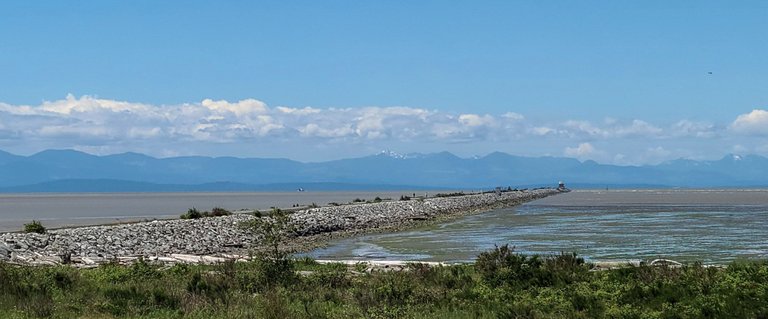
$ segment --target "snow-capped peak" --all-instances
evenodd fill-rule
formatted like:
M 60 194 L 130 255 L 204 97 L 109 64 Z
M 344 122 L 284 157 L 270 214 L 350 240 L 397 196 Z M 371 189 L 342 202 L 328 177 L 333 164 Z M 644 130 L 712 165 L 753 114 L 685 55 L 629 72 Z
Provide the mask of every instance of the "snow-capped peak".
M 379 154 L 379 155 L 384 156 L 386 156 L 394 158 L 401 159 L 405 158 L 406 157 L 402 154 L 389 150 L 382 150 Z
M 397 159 L 407 159 L 420 158 L 424 157 L 424 155 L 420 153 L 413 153 L 403 154 L 399 153 L 389 150 L 383 150 L 377 154 L 380 156 L 385 156 Z

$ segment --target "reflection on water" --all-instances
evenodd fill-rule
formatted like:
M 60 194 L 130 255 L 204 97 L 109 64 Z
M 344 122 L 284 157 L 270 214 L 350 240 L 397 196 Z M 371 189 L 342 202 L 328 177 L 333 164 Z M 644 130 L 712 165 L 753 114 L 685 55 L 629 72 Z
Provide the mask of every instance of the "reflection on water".
M 329 247 L 311 252 L 310 256 L 323 259 L 383 259 L 457 261 L 471 261 L 480 252 L 493 248 L 495 244 L 510 244 L 523 253 L 557 253 L 561 251 L 574 251 L 592 261 L 639 259 L 663 257 L 684 261 L 701 261 L 707 263 L 721 263 L 740 258 L 768 258 L 768 190 L 670 190 L 656 191 L 645 190 L 641 191 L 579 191 L 547 198 L 514 208 L 502 209 L 478 215 L 468 216 L 452 222 L 404 232 L 371 235 L 335 241 Z

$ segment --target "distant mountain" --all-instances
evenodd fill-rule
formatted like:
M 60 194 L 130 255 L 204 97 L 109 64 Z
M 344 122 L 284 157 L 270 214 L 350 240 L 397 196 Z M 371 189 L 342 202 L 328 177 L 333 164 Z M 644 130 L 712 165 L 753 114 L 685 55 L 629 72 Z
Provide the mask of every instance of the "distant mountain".
M 157 191 L 216 191 L 291 190 L 301 187 L 308 189 L 312 185 L 324 190 L 343 189 L 381 189 L 408 188 L 481 188 L 497 186 L 521 187 L 554 185 L 561 179 L 569 184 L 596 187 L 751 187 L 768 185 L 768 159 L 757 155 L 728 155 L 719 160 L 712 161 L 674 160 L 657 165 L 635 166 L 619 166 L 559 157 L 523 157 L 497 152 L 480 157 L 461 158 L 447 152 L 428 154 L 400 154 L 389 152 L 363 157 L 314 163 L 304 163 L 286 159 L 260 158 L 210 157 L 195 156 L 189 157 L 157 158 L 137 153 L 127 153 L 104 156 L 98 156 L 71 150 L 48 150 L 29 156 L 20 156 L 0 151 L 0 192 L 25 192 Z
M 258 185 L 228 182 L 218 182 L 188 185 L 174 184 L 159 184 L 121 180 L 96 179 L 96 180 L 67 179 L 28 185 L 5 187 L 0 188 L 0 193 L 56 193 L 79 192 L 99 193 L 108 192 L 244 192 L 267 191 L 298 191 L 299 189 L 315 191 L 369 190 L 383 191 L 388 190 L 408 190 L 435 189 L 405 185 L 388 185 L 329 183 L 287 183 L 265 184 Z

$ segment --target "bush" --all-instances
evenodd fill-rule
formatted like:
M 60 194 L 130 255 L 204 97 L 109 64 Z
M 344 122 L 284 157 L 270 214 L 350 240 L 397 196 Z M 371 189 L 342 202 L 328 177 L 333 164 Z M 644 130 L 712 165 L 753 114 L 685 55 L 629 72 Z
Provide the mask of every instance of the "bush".
M 475 267 L 486 282 L 493 287 L 508 285 L 514 286 L 519 288 L 553 286 L 557 287 L 583 281 L 588 279 L 589 265 L 585 264 L 584 260 L 574 253 L 568 254 L 563 253 L 556 255 L 543 257 L 536 255 L 530 256 L 514 253 L 514 248 L 505 245 L 488 252 L 481 253 L 476 260 Z
M 194 208 L 190 208 L 187 213 L 181 215 L 180 217 L 183 219 L 198 219 L 204 216 L 200 213 L 197 209 L 193 207 Z
M 463 196 L 466 194 L 462 192 L 455 192 L 453 193 L 439 193 L 434 196 L 437 197 L 452 197 Z
M 31 221 L 33 222 L 24 225 L 24 232 L 27 233 L 35 233 L 42 234 L 46 233 L 46 228 L 39 221 L 35 220 Z
M 231 212 L 227 210 L 220 207 L 214 207 L 211 211 L 211 215 L 218 217 L 219 216 L 224 216 L 231 215 Z
M 289 236 L 293 236 L 295 232 L 295 228 L 290 219 L 287 212 L 274 208 L 270 214 L 269 218 L 258 218 L 245 223 L 242 226 L 249 229 L 261 237 L 260 248 L 255 254 L 257 258 L 255 262 L 263 276 L 264 281 L 263 285 L 267 287 L 272 287 L 276 285 L 291 283 L 296 277 L 294 270 L 295 266 L 293 261 L 290 257 L 290 253 L 282 247 Z

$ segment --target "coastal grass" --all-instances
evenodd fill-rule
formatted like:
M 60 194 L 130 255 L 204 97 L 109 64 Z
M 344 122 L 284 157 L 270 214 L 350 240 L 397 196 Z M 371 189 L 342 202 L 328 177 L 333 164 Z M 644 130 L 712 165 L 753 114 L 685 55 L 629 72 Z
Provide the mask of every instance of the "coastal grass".
M 109 264 L 91 269 L 78 269 L 66 266 L 34 267 L 0 264 L 0 318 L 362 318 L 704 318 L 768 318 L 768 261 L 736 262 L 724 268 L 705 267 L 700 264 L 692 264 L 677 268 L 642 266 L 592 272 L 592 266 L 574 254 L 547 256 L 528 256 L 517 254 L 508 245 L 480 254 L 474 264 L 439 266 L 412 264 L 402 271 L 367 271 L 363 265 L 319 264 L 308 258 L 290 261 L 288 265 L 277 265 L 273 259 L 259 258 L 249 262 L 229 262 L 216 265 L 153 265 L 140 261 L 128 266 Z

